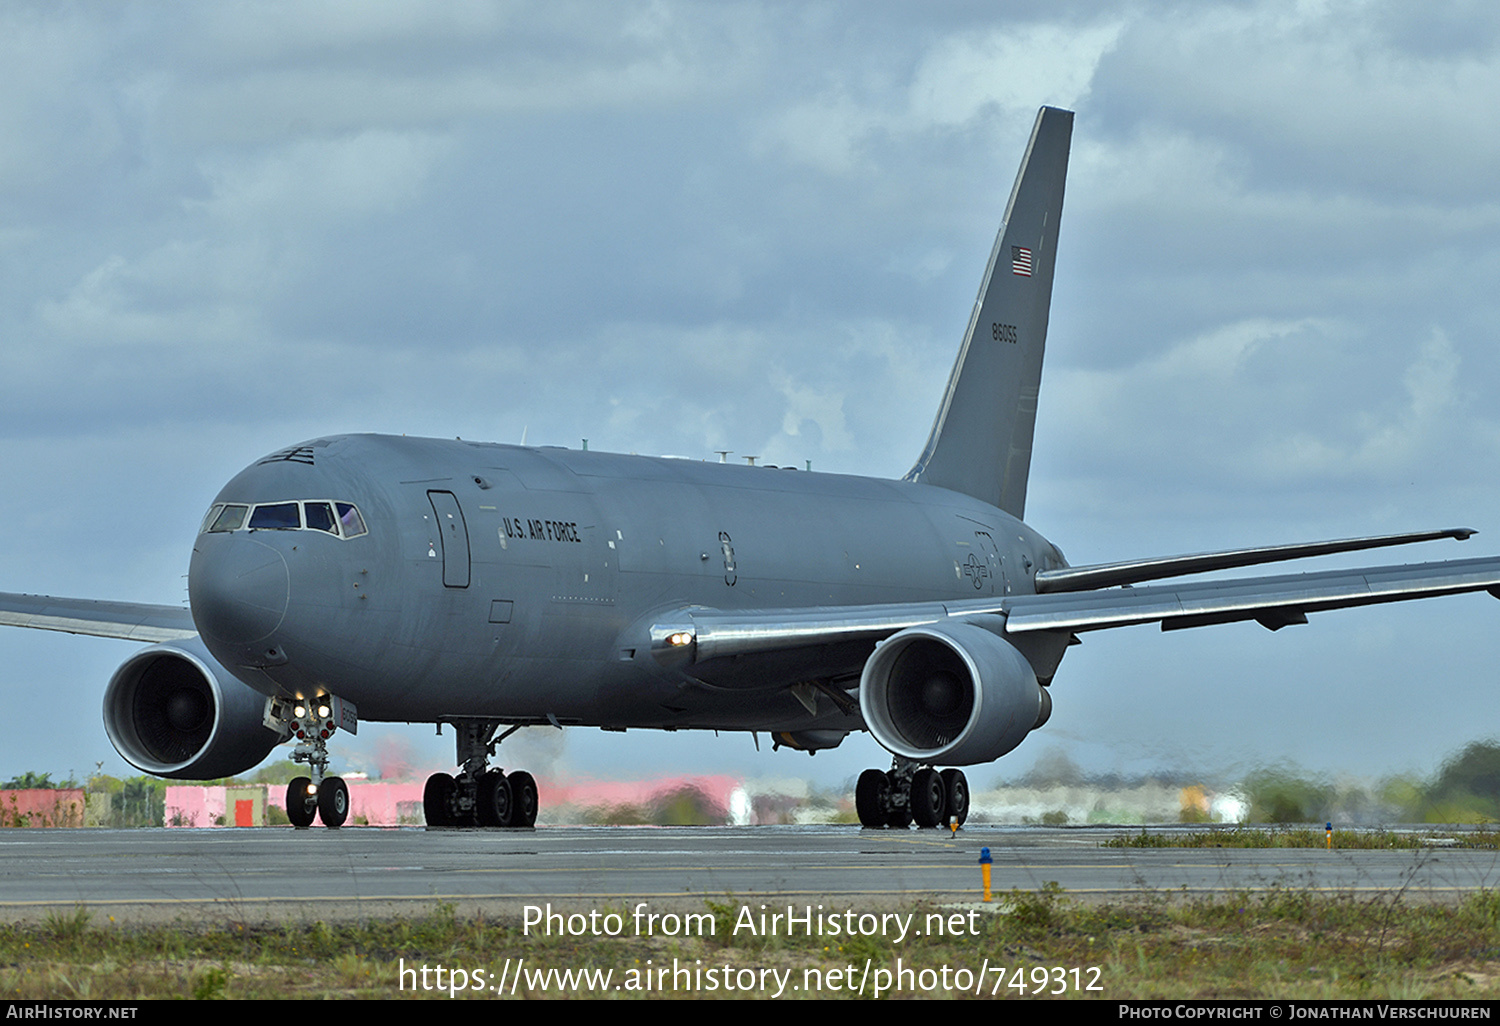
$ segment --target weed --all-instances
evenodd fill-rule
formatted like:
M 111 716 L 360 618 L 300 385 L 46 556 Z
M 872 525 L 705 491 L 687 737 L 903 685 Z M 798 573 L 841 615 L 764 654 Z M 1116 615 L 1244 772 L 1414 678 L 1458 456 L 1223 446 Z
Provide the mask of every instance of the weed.
M 617 970 L 678 965 L 726 966 L 830 975 L 849 966 L 891 969 L 898 957 L 911 972 L 1002 965 L 1028 979 L 1037 967 L 1098 968 L 1099 998 L 1243 999 L 1261 997 L 1328 999 L 1395 997 L 1474 999 L 1500 996 L 1500 892 L 1478 891 L 1450 904 L 1416 902 L 1409 891 L 1384 892 L 1375 899 L 1292 888 L 1193 897 L 1156 893 L 1106 901 L 1079 901 L 1051 882 L 1036 891 L 1009 894 L 1006 914 L 985 916 L 973 931 L 916 931 L 899 942 L 887 935 L 783 937 L 775 943 L 731 931 L 742 901 L 733 897 L 704 902 L 717 927 L 713 936 L 541 938 L 522 934 L 518 917 L 460 916 L 447 904 L 421 916 L 345 923 L 231 924 L 93 929 L 83 908 L 31 926 L 0 926 L 0 984 L 7 999 L 131 1000 L 155 996 L 270 999 L 411 995 L 397 986 L 400 965 L 456 966 L 496 973 L 524 958 L 528 967 Z M 920 923 L 953 910 L 919 904 L 903 910 Z
M 220 999 L 224 997 L 224 992 L 231 975 L 227 968 L 221 966 L 211 968 L 202 973 L 195 982 L 193 988 L 192 995 L 195 1000 L 203 1000 Z

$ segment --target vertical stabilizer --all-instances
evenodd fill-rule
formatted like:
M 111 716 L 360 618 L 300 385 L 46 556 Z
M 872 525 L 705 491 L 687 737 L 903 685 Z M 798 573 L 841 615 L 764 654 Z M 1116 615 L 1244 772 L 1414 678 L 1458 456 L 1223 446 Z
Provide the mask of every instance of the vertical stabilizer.
M 1073 112 L 1044 107 L 1039 111 L 948 386 L 925 449 L 905 479 L 959 491 L 1000 507 L 1018 518 L 1023 516 L 1072 126 Z

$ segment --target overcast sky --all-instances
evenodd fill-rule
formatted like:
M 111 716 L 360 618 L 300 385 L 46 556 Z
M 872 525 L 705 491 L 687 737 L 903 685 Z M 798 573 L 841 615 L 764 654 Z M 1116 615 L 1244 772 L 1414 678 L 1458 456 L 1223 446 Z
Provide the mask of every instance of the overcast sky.
M 165 603 L 183 601 L 192 536 L 218 487 L 260 455 L 324 433 L 377 431 L 712 458 L 718 448 L 825 471 L 899 477 L 925 441 L 1038 105 L 1077 111 L 1027 518 L 1076 563 L 1457 525 L 1481 534 L 1374 560 L 1460 558 L 1500 552 L 1500 118 L 1500 9 L 1492 4 L 1338 3 L 392 3 L 7 3 L 0 18 L 0 590 Z M 1430 770 L 1459 745 L 1500 731 L 1500 604 L 1484 594 L 1328 614 L 1272 635 L 1254 623 L 1164 634 L 1152 627 L 1088 634 L 1055 678 L 1053 722 L 996 766 L 969 771 L 977 787 L 1061 752 L 1095 771 L 1230 770 L 1279 761 L 1360 774 Z M 128 771 L 103 734 L 99 699 L 130 643 L 0 628 L 0 689 L 9 712 L 0 773 Z M 612 776 L 725 772 L 842 782 L 890 757 L 865 735 L 812 759 L 735 736 L 577 731 L 532 742 L 526 768 Z M 443 769 L 453 749 L 428 726 L 370 726 L 334 750 L 349 770 L 400 760 Z

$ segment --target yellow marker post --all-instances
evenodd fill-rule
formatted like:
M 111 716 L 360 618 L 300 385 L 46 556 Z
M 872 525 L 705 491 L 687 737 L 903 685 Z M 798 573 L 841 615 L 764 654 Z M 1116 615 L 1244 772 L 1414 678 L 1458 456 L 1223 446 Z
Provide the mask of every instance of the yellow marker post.
M 1326 824 L 1326 831 L 1327 849 L 1331 851 L 1332 843 L 1332 827 L 1331 821 Z
M 959 826 L 957 816 L 950 816 L 950 829 L 952 837 L 956 838 L 956 832 Z
M 991 884 L 992 860 L 989 847 L 982 847 L 979 862 L 981 869 L 983 892 L 983 901 L 988 902 L 992 901 L 991 892 Z

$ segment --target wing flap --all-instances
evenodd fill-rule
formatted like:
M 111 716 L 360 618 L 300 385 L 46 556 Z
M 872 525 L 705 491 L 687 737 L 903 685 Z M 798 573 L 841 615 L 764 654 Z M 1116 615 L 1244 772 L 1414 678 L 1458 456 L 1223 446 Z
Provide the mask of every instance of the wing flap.
M 198 633 L 188 609 L 174 606 L 78 599 L 8 593 L 0 593 L 0 625 L 5 625 L 151 643 L 187 639 Z

